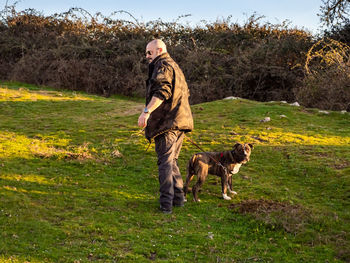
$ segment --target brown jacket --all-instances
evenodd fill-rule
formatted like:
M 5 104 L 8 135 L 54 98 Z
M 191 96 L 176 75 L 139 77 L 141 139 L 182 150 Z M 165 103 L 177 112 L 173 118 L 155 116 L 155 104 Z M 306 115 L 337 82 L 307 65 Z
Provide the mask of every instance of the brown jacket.
M 167 52 L 155 58 L 149 66 L 149 75 L 146 84 L 146 105 L 150 102 L 153 96 L 163 99 L 163 103 L 155 110 L 151 114 L 146 126 L 145 133 L 146 138 L 151 141 L 153 138 L 162 133 L 172 129 L 182 130 L 189 133 L 193 128 L 193 121 L 192 114 L 189 103 L 189 91 L 183 72 L 176 63 L 169 55 Z

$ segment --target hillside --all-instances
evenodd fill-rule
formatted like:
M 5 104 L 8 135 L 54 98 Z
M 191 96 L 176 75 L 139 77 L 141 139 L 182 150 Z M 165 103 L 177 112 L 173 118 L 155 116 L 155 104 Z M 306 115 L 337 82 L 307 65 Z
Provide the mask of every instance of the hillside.
M 106 98 L 68 91 L 55 90 L 17 83 L 0 83 L 0 262 L 213 262 L 350 262 L 350 114 L 337 112 L 323 113 L 318 110 L 293 106 L 279 102 L 263 103 L 241 99 L 216 101 L 192 106 L 196 129 L 189 136 L 206 150 L 215 151 L 229 150 L 237 141 L 254 143 L 250 162 L 243 166 L 234 179 L 234 190 L 239 193 L 229 201 L 221 199 L 219 178 L 209 176 L 200 195 L 202 202 L 194 203 L 191 194 L 184 208 L 175 208 L 173 215 L 164 215 L 158 211 L 158 181 L 154 144 L 146 151 L 148 144 L 137 126 L 138 115 L 143 106 L 143 100 L 117 96 Z M 187 160 L 198 150 L 186 140 L 178 163 L 184 177 Z M 266 117 L 272 118 L 270 122 L 261 122 Z

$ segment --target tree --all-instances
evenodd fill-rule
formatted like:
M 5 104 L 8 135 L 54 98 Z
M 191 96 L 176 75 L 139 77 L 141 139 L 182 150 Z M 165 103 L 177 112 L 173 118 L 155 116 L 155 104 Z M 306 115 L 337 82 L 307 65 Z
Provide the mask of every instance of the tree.
M 347 24 L 349 23 L 350 5 L 350 0 L 322 0 L 323 5 L 320 8 L 321 14 L 319 14 L 321 18 L 321 22 L 327 26 L 327 27 L 332 26 L 337 26 Z

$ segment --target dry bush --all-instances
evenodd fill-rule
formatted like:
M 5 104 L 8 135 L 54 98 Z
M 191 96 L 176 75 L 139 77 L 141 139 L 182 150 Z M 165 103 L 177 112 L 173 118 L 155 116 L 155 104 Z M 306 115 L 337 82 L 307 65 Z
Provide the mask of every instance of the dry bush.
M 305 67 L 307 75 L 303 81 L 303 84 L 300 88 L 296 89 L 296 96 L 303 105 L 310 107 L 316 107 L 321 109 L 342 110 L 350 111 L 350 47 L 345 44 L 332 39 L 327 38 L 321 40 L 314 44 L 307 54 L 307 59 Z
M 147 42 L 156 37 L 162 38 L 167 44 L 169 52 L 184 71 L 191 91 L 191 103 L 197 103 L 219 99 L 229 96 L 236 96 L 263 101 L 268 100 L 294 100 L 293 90 L 303 77 L 301 65 L 305 63 L 305 54 L 312 44 L 311 35 L 305 31 L 294 29 L 289 29 L 287 24 L 276 25 L 260 23 L 261 17 L 253 15 L 242 25 L 230 22 L 230 18 L 212 23 L 205 23 L 194 28 L 183 25 L 177 21 L 165 22 L 158 20 L 140 24 L 130 13 L 130 21 L 115 19 L 117 12 L 108 17 L 98 14 L 92 15 L 82 9 L 72 8 L 67 12 L 50 16 L 44 16 L 34 10 L 16 11 L 14 6 L 1 11 L 0 30 L 0 79 L 14 80 L 66 89 L 79 90 L 106 96 L 113 94 L 144 96 L 144 81 L 147 76 L 147 63 L 144 58 L 144 52 Z
M 350 22 L 349 22 L 344 25 L 340 26 L 336 26 L 329 29 L 324 32 L 324 37 L 330 38 L 346 44 L 349 45 L 350 45 Z
M 192 97 L 190 102 L 195 103 L 223 98 L 229 96 L 237 96 L 261 101 L 272 100 L 287 100 L 292 102 L 295 98 L 292 89 L 303 79 L 303 70 L 302 66 L 305 62 L 304 54 L 312 45 L 311 35 L 304 31 L 293 29 L 288 29 L 286 25 L 259 24 L 259 17 L 253 16 L 242 26 L 225 21 L 207 25 L 203 28 L 195 28 L 189 36 L 190 41 L 183 48 L 177 47 L 171 49 L 175 55 L 176 60 L 180 62 L 190 85 Z

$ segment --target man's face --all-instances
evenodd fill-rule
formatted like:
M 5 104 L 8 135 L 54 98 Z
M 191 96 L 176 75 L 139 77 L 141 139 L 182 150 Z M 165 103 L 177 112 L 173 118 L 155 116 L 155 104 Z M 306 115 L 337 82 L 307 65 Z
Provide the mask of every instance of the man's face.
M 147 45 L 146 50 L 146 58 L 150 64 L 160 53 L 160 51 L 158 47 L 157 49 L 155 45 Z

